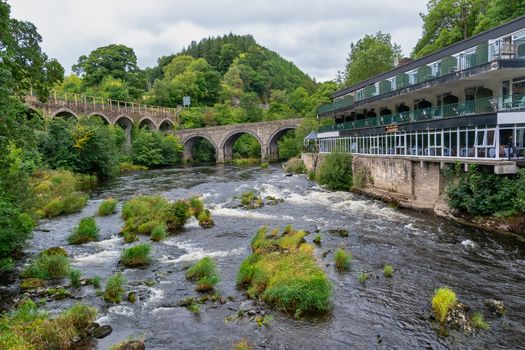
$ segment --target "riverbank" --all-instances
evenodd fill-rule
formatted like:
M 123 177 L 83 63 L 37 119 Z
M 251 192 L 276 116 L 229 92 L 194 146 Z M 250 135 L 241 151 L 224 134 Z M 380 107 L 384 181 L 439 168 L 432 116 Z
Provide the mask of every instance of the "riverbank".
M 463 224 L 495 232 L 516 234 L 520 239 L 525 239 L 525 220 L 521 215 L 509 216 L 500 218 L 492 216 L 475 216 L 459 212 L 451 209 L 447 201 L 446 193 L 451 181 L 443 175 L 442 164 L 433 162 L 423 162 L 400 158 L 354 156 L 352 161 L 353 179 L 353 192 L 369 196 L 397 206 L 433 214 Z M 303 153 L 301 157 L 308 173 L 318 173 L 321 166 L 327 154 Z

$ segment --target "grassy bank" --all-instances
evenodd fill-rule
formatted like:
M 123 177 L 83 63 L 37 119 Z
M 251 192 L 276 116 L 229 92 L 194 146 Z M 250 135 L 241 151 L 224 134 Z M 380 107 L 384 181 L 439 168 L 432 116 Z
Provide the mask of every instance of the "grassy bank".
M 242 262 L 237 278 L 237 285 L 242 288 L 246 288 L 250 298 L 258 298 L 298 317 L 304 313 L 326 312 L 330 308 L 331 285 L 325 273 L 316 263 L 313 253 L 314 247 L 304 242 L 305 231 L 291 229 L 281 233 L 277 229 L 268 233 L 268 228 L 265 226 L 258 231 L 251 244 L 252 254 Z

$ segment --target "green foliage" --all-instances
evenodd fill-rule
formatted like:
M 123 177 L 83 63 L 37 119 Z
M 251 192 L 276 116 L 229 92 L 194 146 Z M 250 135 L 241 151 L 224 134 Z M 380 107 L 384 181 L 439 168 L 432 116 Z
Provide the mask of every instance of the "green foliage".
M 339 271 L 344 271 L 349 269 L 352 258 L 352 255 L 341 248 L 338 248 L 336 251 L 334 256 L 335 266 Z
M 390 278 L 393 276 L 394 270 L 393 266 L 389 264 L 385 264 L 383 269 L 383 273 L 385 277 Z
M 97 215 L 102 216 L 107 216 L 115 213 L 116 211 L 116 206 L 118 202 L 118 200 L 114 198 L 110 197 L 104 200 L 99 206 L 97 213 Z
M 313 244 L 314 243 L 318 245 L 322 244 L 321 243 L 321 237 L 320 235 L 316 235 L 313 240 Z
M 13 269 L 13 261 L 11 255 L 15 252 L 19 251 L 24 247 L 26 240 L 30 237 L 33 226 L 33 222 L 30 216 L 20 211 L 16 206 L 2 199 L 0 201 L 0 272 Z
M 16 310 L 2 315 L 0 319 L 0 348 L 5 349 L 53 349 L 66 350 L 71 348 L 71 342 L 77 338 L 85 338 L 88 334 L 88 328 L 96 318 L 97 314 L 96 308 L 81 303 L 77 303 L 53 318 L 50 317 L 46 312 L 39 310 L 36 304 L 30 300 L 26 300 L 19 305 Z
M 261 155 L 261 148 L 258 140 L 253 136 L 249 134 L 242 134 L 233 145 L 233 155 L 234 159 L 241 158 L 249 158 L 260 159 Z
M 124 277 L 120 271 L 109 278 L 106 283 L 104 292 L 103 297 L 106 302 L 116 303 L 120 303 L 121 299 L 125 292 L 123 286 L 126 281 Z
M 350 154 L 338 153 L 332 153 L 327 155 L 322 164 L 319 170 L 319 174 L 317 179 L 320 184 L 325 186 L 332 190 L 350 190 L 353 181 L 352 178 L 352 157 Z
M 486 330 L 489 329 L 489 325 L 488 324 L 484 319 L 483 315 L 479 312 L 477 312 L 473 314 L 471 318 L 471 321 L 475 328 L 480 329 Z
M 217 267 L 213 259 L 209 257 L 204 257 L 186 271 L 186 276 L 188 279 L 196 281 L 196 290 L 201 292 L 208 291 L 212 290 L 219 281 L 219 276 Z
M 345 71 L 346 74 L 345 85 L 348 86 L 355 84 L 394 68 L 394 58 L 401 56 L 401 49 L 399 45 L 392 43 L 390 34 L 379 32 L 374 35 L 368 35 L 354 43 L 351 44 L 351 50 L 347 59 L 347 63 Z
M 358 276 L 358 282 L 363 285 L 365 285 L 366 282 L 369 278 L 369 274 L 365 272 L 361 272 Z
M 199 222 L 199 225 L 204 228 L 209 228 L 214 226 L 214 222 L 212 218 L 211 213 L 208 209 L 206 209 L 200 213 L 197 218 Z
M 286 172 L 288 172 L 296 174 L 302 174 L 306 173 L 306 168 L 304 163 L 301 158 L 297 158 L 293 157 L 295 158 L 291 158 L 284 164 L 284 168 Z
M 430 0 L 427 5 L 428 10 L 426 14 L 422 14 L 423 24 L 423 33 L 421 37 L 418 41 L 413 51 L 413 55 L 418 58 L 429 54 L 473 35 L 481 14 L 487 6 L 487 2 L 479 0 Z
M 179 154 L 182 149 L 182 147 L 177 140 L 171 135 L 165 135 L 159 132 L 155 132 L 144 129 L 140 129 L 133 139 L 133 149 L 132 158 L 134 163 L 143 166 L 150 167 L 172 165 L 179 161 Z
M 525 1 L 521 0 L 507 1 L 509 0 L 493 0 L 485 3 L 484 11 L 478 17 L 476 26 L 474 32 L 476 34 L 502 24 L 525 14 Z
M 121 260 L 124 266 L 131 267 L 135 267 L 147 265 L 150 263 L 151 257 L 150 259 L 151 246 L 148 244 L 142 243 L 144 244 L 138 244 L 134 246 L 124 249 L 122 253 Z
M 266 225 L 258 231 L 251 244 L 253 254 L 246 258 L 241 265 L 237 278 L 238 287 L 248 287 L 248 295 L 253 298 L 260 298 L 266 302 L 272 304 L 285 311 L 293 313 L 298 318 L 303 312 L 322 312 L 328 310 L 331 293 L 331 285 L 323 270 L 317 267 L 312 245 L 304 243 L 305 231 L 293 231 L 282 235 L 268 234 Z
M 55 279 L 64 277 L 68 275 L 70 271 L 70 262 L 68 257 L 60 254 L 50 255 L 52 254 L 39 254 L 22 273 L 20 277 L 26 278 Z
M 73 244 L 81 244 L 93 241 L 97 241 L 99 238 L 99 228 L 94 217 L 86 217 L 81 219 L 78 226 L 74 228 L 73 232 L 68 238 L 68 243 Z
M 434 312 L 436 320 L 437 320 L 442 324 L 444 324 L 448 313 L 451 308 L 456 304 L 457 300 L 456 294 L 450 289 L 446 287 L 437 289 L 432 300 L 432 308 Z
M 69 276 L 71 286 L 75 288 L 79 288 L 80 286 L 81 271 L 80 271 L 76 269 L 71 269 Z
M 100 276 L 96 275 L 94 276 L 93 276 L 91 280 L 91 284 L 92 284 L 94 288 L 99 289 L 101 284 L 101 280 Z
M 234 345 L 234 349 L 237 350 L 252 350 L 254 349 L 253 345 L 246 340 L 244 339 L 237 341 Z
M 251 191 L 246 191 L 242 193 L 240 201 L 241 206 L 245 209 L 254 209 L 261 208 L 264 204 L 261 197 Z
M 166 227 L 162 224 L 154 227 L 151 233 L 151 240 L 158 242 L 166 238 L 167 236 Z
M 204 208 L 204 202 L 198 197 L 192 197 L 189 199 L 190 209 L 194 217 L 197 218 L 203 212 Z
M 448 175 L 452 180 L 447 189 L 448 204 L 453 208 L 462 212 L 476 216 L 485 215 L 495 215 L 499 216 L 512 215 L 525 212 L 524 200 L 525 196 L 525 171 L 521 170 L 519 174 L 514 178 L 504 176 L 500 176 L 484 171 L 478 169 L 476 165 L 471 165 L 467 173 L 456 172 L 456 174 Z

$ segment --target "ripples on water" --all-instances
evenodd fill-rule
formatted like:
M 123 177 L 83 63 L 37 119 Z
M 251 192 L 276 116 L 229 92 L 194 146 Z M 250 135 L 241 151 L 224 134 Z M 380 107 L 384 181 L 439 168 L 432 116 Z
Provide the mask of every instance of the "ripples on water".
M 99 322 L 111 324 L 115 331 L 97 344 L 101 350 L 129 336 L 144 337 L 148 349 L 207 348 L 230 349 L 235 341 L 244 338 L 262 347 L 281 349 L 446 349 L 503 349 L 524 348 L 525 340 L 525 262 L 524 245 L 513 239 L 463 227 L 429 216 L 410 211 L 393 209 L 378 201 L 348 193 L 324 191 L 304 176 L 286 177 L 276 165 L 267 170 L 223 166 L 204 166 L 147 171 L 121 176 L 101 185 L 82 213 L 41 222 L 27 251 L 33 253 L 54 245 L 66 245 L 66 237 L 82 217 L 95 214 L 102 199 L 110 195 L 124 201 L 135 195 L 159 193 L 173 199 L 201 194 L 214 216 L 216 226 L 207 230 L 201 229 L 195 221 L 190 222 L 182 234 L 153 245 L 154 264 L 144 269 L 123 269 L 129 285 L 127 289 L 136 291 L 139 302 L 107 306 L 90 286 L 82 289 L 84 301 L 100 307 Z M 295 320 L 273 311 L 274 320 L 269 327 L 258 328 L 255 322 L 246 320 L 225 323 L 224 318 L 233 314 L 246 297 L 235 289 L 235 277 L 241 262 L 249 253 L 249 243 L 257 228 L 264 225 L 283 228 L 287 223 L 311 232 L 320 231 L 323 245 L 316 251 L 333 284 L 333 310 L 329 315 L 319 318 Z M 491 329 L 466 336 L 452 332 L 448 338 L 439 338 L 429 320 L 431 299 L 434 289 L 444 284 L 454 289 L 461 301 L 485 313 Z M 124 244 L 117 234 L 122 224 L 119 214 L 97 219 L 101 232 L 101 241 L 78 246 L 66 246 L 72 257 L 72 264 L 87 277 L 97 274 L 105 279 L 120 269 L 118 263 Z M 216 306 L 207 303 L 197 317 L 183 308 L 171 306 L 187 296 L 195 296 L 193 285 L 184 278 L 184 269 L 202 256 L 213 256 L 217 262 L 222 276 L 218 288 L 223 295 L 236 297 L 234 302 Z M 286 199 L 281 204 L 250 211 L 240 210 L 234 197 L 247 190 L 255 190 L 264 195 Z M 345 244 L 354 256 L 350 272 L 338 275 L 333 269 L 333 252 L 340 243 Z M 509 310 L 504 318 L 495 318 L 486 313 L 483 303 L 486 298 L 502 299 Z M 381 275 L 384 263 L 391 263 L 395 269 L 394 277 L 388 280 Z M 50 310 L 68 307 L 74 301 L 68 300 L 46 304 Z M 327 233 L 332 228 L 349 229 L 349 237 L 343 238 Z M 372 274 L 365 287 L 358 283 L 357 276 L 362 270 Z M 138 282 L 145 280 L 157 281 L 151 288 Z

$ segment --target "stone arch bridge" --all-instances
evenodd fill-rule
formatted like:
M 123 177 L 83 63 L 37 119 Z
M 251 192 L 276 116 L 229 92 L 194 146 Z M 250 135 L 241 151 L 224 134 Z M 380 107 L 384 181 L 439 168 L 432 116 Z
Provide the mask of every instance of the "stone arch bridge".
M 216 161 L 220 163 L 233 160 L 233 145 L 238 138 L 244 134 L 249 134 L 255 137 L 258 141 L 261 147 L 261 158 L 265 161 L 278 161 L 278 151 L 277 142 L 286 132 L 296 129 L 299 125 L 302 119 L 288 119 L 263 122 L 251 123 L 221 126 L 180 130 L 176 130 L 172 132 L 174 136 L 178 138 L 184 147 L 184 160 L 192 160 L 192 149 L 194 144 L 199 138 L 203 138 L 209 141 L 214 147 L 216 151 Z
M 130 133 L 132 125 L 140 127 L 146 127 L 152 130 L 172 130 L 178 122 L 178 115 L 182 109 L 180 108 L 170 108 L 151 106 L 135 103 L 107 99 L 76 94 L 70 93 L 63 94 L 59 96 L 55 93 L 45 102 L 39 101 L 37 97 L 31 95 L 26 97 L 25 101 L 27 106 L 31 109 L 35 111 L 43 117 L 51 117 L 77 118 L 80 116 L 94 116 L 98 117 L 108 124 L 113 125 L 119 125 Z

